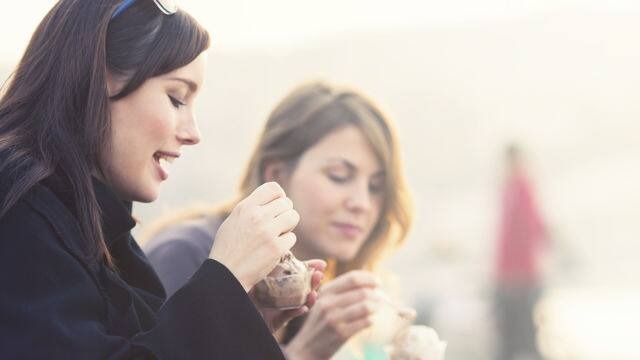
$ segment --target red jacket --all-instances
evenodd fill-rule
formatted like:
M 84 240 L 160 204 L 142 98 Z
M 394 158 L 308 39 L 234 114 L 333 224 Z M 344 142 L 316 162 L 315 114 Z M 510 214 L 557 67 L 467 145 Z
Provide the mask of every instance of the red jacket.
M 541 245 L 545 240 L 545 230 L 531 184 L 523 173 L 517 172 L 509 177 L 506 181 L 502 193 L 502 209 L 498 243 L 497 274 L 499 281 L 511 283 L 527 283 L 536 281 L 538 277 L 540 252 Z

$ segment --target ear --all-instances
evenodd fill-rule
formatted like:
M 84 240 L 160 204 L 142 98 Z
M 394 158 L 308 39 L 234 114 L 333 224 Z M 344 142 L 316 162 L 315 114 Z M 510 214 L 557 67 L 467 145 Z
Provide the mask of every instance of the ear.
M 288 167 L 286 163 L 282 161 L 277 160 L 267 161 L 264 167 L 263 179 L 267 182 L 272 181 L 278 182 L 281 186 L 287 183 L 288 177 Z
M 118 76 L 111 71 L 107 69 L 106 78 L 106 82 L 108 94 L 109 98 L 117 94 L 122 89 L 123 83 L 119 76 Z

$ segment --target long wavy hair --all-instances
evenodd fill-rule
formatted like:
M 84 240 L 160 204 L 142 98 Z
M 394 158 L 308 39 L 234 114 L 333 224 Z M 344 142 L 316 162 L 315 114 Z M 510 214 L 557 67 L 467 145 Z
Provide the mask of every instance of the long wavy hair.
M 149 78 L 164 74 L 188 64 L 209 46 L 209 35 L 191 16 L 181 10 L 170 16 L 164 15 L 151 0 L 139 0 L 112 20 L 113 13 L 122 0 L 59 0 L 37 27 L 23 56 L 4 89 L 0 105 L 0 177 L 10 190 L 0 205 L 0 218 L 4 215 L 37 183 L 55 173 L 65 177 L 73 189 L 79 225 L 85 240 L 86 257 L 95 261 L 106 260 L 109 265 L 114 266 L 102 232 L 100 211 L 92 185 L 92 176 L 101 173 L 100 162 L 101 154 L 108 150 L 111 128 L 109 101 L 120 99 L 135 91 Z M 108 71 L 124 79 L 126 84 L 119 93 L 109 97 L 106 82 Z

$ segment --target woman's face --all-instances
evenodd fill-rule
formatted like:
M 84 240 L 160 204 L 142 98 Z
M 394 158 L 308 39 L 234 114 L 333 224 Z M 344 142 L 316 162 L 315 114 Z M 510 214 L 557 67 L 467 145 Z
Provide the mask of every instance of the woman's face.
M 148 79 L 137 89 L 125 97 L 110 103 L 111 127 L 110 148 L 102 154 L 101 163 L 104 179 L 122 200 L 149 202 L 157 198 L 160 183 L 169 177 L 169 164 L 180 157 L 182 145 L 195 145 L 201 140 L 194 116 L 194 102 L 204 79 L 206 56 L 203 52 L 194 61 L 183 67 L 162 75 Z M 124 85 L 110 75 L 108 85 L 110 94 L 114 94 Z
M 368 141 L 360 130 L 354 126 L 345 126 L 327 135 L 302 155 L 296 167 L 283 184 L 288 196 L 292 199 L 295 209 L 299 212 L 301 220 L 295 230 L 298 240 L 293 250 L 296 255 L 302 258 L 333 258 L 344 262 L 353 259 L 369 236 L 380 215 L 384 193 L 384 172 Z

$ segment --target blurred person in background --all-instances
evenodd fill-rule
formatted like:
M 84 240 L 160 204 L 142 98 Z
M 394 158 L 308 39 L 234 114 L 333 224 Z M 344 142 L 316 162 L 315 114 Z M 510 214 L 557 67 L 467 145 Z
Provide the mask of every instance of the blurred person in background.
M 156 200 L 162 182 L 168 178 L 167 163 L 179 157 L 182 147 L 196 144 L 201 140 L 192 109 L 204 81 L 209 34 L 171 0 L 58 0 L 38 26 L 0 101 L 0 282 L 3 288 L 0 297 L 0 350 L 6 359 L 285 359 L 270 330 L 289 320 L 294 313 L 271 313 L 272 318 L 259 313 L 246 292 L 271 270 L 296 241 L 291 231 L 300 219 L 282 190 L 276 183 L 264 184 L 246 197 L 221 226 L 215 246 L 207 252 L 189 282 L 167 299 L 163 285 L 129 231 L 136 225 L 131 215 L 132 201 L 149 202 Z M 255 222 L 256 213 L 262 214 L 261 221 Z M 308 305 L 314 301 L 312 291 Z
M 240 183 L 240 199 L 266 181 L 275 181 L 282 185 L 300 215 L 300 222 L 295 232 L 298 239 L 292 253 L 302 260 L 320 258 L 329 262 L 317 302 L 307 315 L 291 321 L 279 335 L 288 359 L 363 359 L 369 350 L 369 358 L 381 358 L 380 349 L 365 349 L 362 344 L 342 347 L 353 335 L 370 326 L 375 312 L 379 306 L 378 281 L 373 272 L 383 256 L 403 243 L 410 225 L 412 216 L 409 196 L 403 177 L 395 135 L 390 120 L 381 113 L 373 103 L 357 92 L 338 88 L 324 83 L 315 82 L 300 86 L 285 97 L 269 116 Z M 206 257 L 215 241 L 219 225 L 228 215 L 230 205 L 201 210 L 193 209 L 152 226 L 147 232 L 146 253 L 169 292 L 175 291 L 189 279 Z
M 545 243 L 548 239 L 545 224 L 540 211 L 532 183 L 525 169 L 522 151 L 517 144 L 509 144 L 505 151 L 505 177 L 501 192 L 500 220 L 497 244 L 495 310 L 498 335 L 498 360 L 528 359 L 539 359 L 536 343 L 536 331 L 533 319 L 533 310 L 541 294 L 541 256 Z

